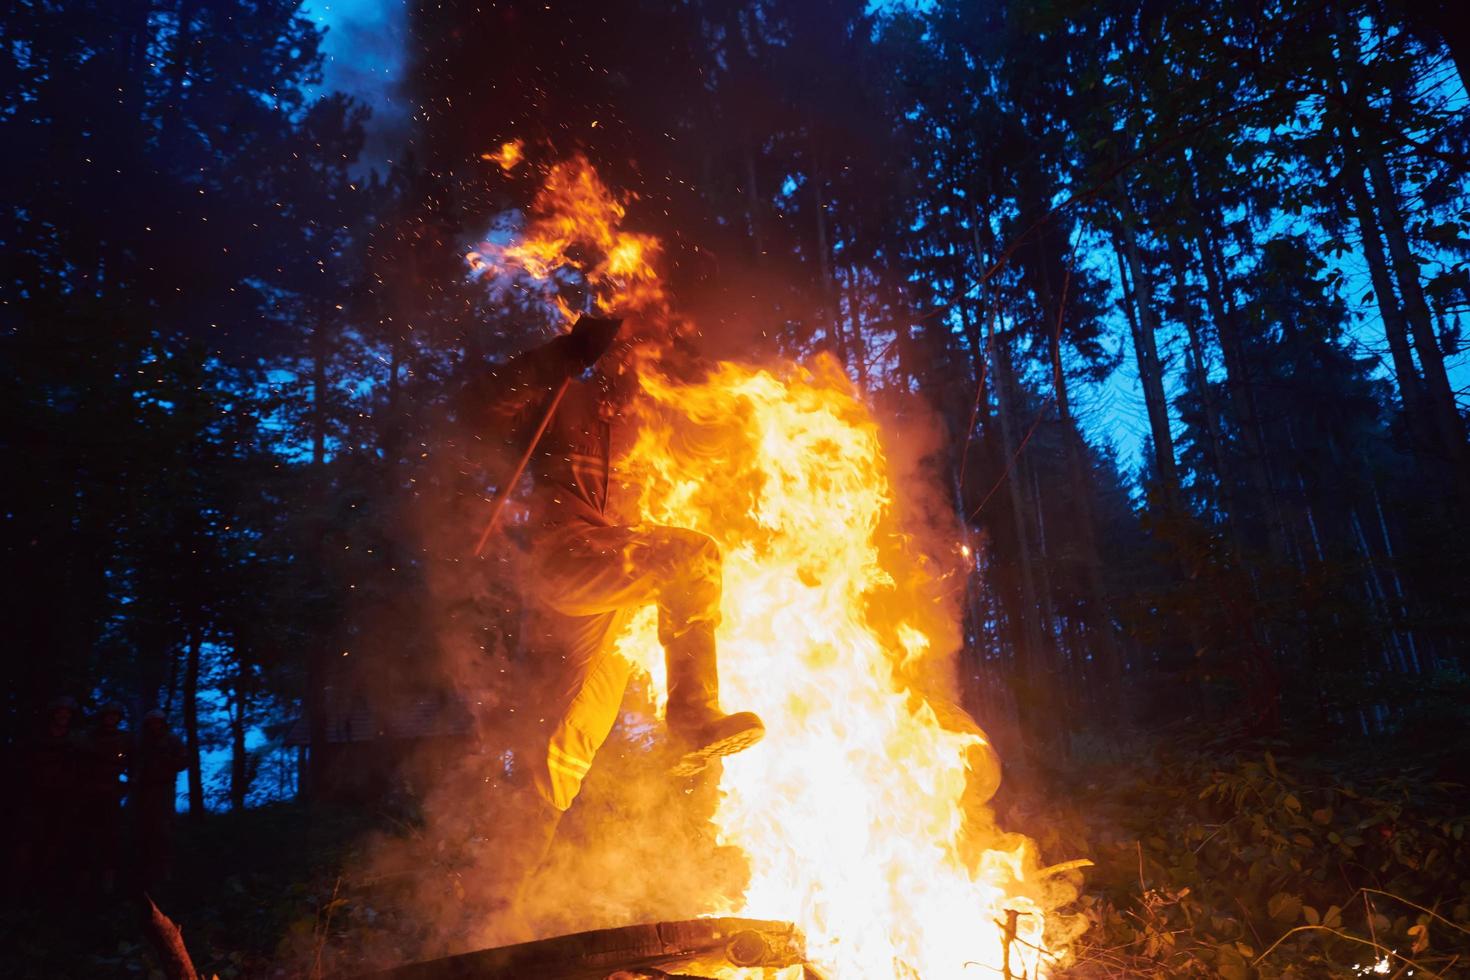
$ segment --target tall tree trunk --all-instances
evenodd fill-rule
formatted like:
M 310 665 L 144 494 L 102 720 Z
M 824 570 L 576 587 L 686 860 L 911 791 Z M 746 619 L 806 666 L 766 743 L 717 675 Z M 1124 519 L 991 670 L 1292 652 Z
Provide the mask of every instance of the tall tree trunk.
M 328 351 L 326 332 L 328 325 L 325 304 L 321 304 L 311 338 L 313 400 L 311 418 L 312 433 L 311 528 L 319 601 L 326 604 L 327 574 L 326 535 L 327 477 L 325 465 L 327 361 Z M 317 797 L 325 787 L 328 735 L 327 672 L 331 657 L 327 636 L 313 637 L 308 654 L 305 706 L 308 725 L 308 761 L 306 794 Z
M 1400 7 L 1410 25 L 1417 29 L 1421 38 L 1427 46 L 1437 41 L 1443 44 L 1456 68 L 1462 87 L 1470 92 L 1470 24 L 1465 15 L 1465 10 L 1460 0 L 1404 0 L 1393 7 Z
M 1410 673 L 1409 661 L 1404 643 L 1398 628 L 1397 603 L 1388 593 L 1377 571 L 1375 558 L 1359 517 L 1355 508 L 1349 508 L 1348 515 L 1349 525 L 1354 535 L 1353 542 L 1364 564 L 1364 575 L 1365 589 L 1371 604 L 1376 606 L 1388 632 L 1389 643 L 1384 651 L 1385 665 L 1402 673 Z
M 1035 530 L 1035 562 L 1038 592 L 1041 603 L 1039 615 L 1043 630 L 1044 642 L 1040 652 L 1044 659 L 1044 703 L 1048 705 L 1047 714 L 1056 720 L 1056 748 L 1062 759 L 1070 755 L 1070 737 L 1062 737 L 1076 729 L 1078 719 L 1067 702 L 1073 702 L 1080 689 L 1067 683 L 1070 678 L 1064 659 L 1064 649 L 1061 642 L 1064 627 L 1057 614 L 1045 515 L 1037 468 L 1032 462 L 1034 458 L 1022 450 L 1023 459 L 1016 459 L 1017 475 L 1024 483 L 1012 482 L 1012 489 L 1024 492 L 1027 502 L 1025 512 Z
M 826 207 L 827 199 L 821 150 L 813 122 L 808 120 L 808 144 L 811 157 L 811 175 L 815 218 L 816 250 L 819 263 L 820 289 L 826 324 L 834 350 L 845 368 L 851 365 L 850 355 L 837 304 L 835 287 L 832 273 Z
M 1466 444 L 1466 433 L 1445 367 L 1430 309 L 1423 291 L 1420 266 L 1411 248 L 1395 183 L 1380 145 L 1368 136 L 1364 125 L 1354 124 L 1344 142 L 1354 145 L 1358 157 L 1366 164 L 1379 224 L 1383 231 L 1413 343 L 1424 378 L 1428 405 L 1440 444 L 1440 449 L 1463 496 L 1470 497 L 1470 448 Z M 1342 9 L 1336 11 L 1339 44 L 1346 78 L 1346 100 L 1352 111 L 1365 118 L 1372 111 L 1364 94 L 1363 68 L 1359 57 L 1356 36 Z
M 183 703 L 184 723 L 187 746 L 187 787 L 190 818 L 198 819 L 206 813 L 202 777 L 202 769 L 198 709 L 198 689 L 201 666 L 201 636 L 198 627 L 192 627 L 186 639 Z
M 847 333 L 859 386 L 866 391 L 868 384 L 867 346 L 864 335 L 864 301 L 860 270 L 857 266 L 850 264 L 845 269 L 844 286 L 845 302 L 848 325 Z
M 1162 496 L 1162 508 L 1166 517 L 1176 519 L 1184 516 L 1163 381 L 1163 374 L 1156 343 L 1156 319 L 1152 305 L 1152 281 L 1142 260 L 1132 222 L 1136 220 L 1119 179 L 1117 187 L 1125 202 L 1124 217 L 1118 224 L 1118 236 L 1114 241 L 1125 314 L 1131 329 L 1153 440 L 1154 457 Z M 1192 617 L 1186 617 L 1185 629 L 1191 649 L 1203 651 L 1205 644 L 1198 622 Z M 1180 557 L 1174 559 L 1181 575 L 1188 572 Z
M 1393 540 L 1383 508 L 1382 501 L 1376 481 L 1370 485 L 1380 535 L 1388 562 L 1389 576 L 1398 605 L 1398 610 L 1408 619 L 1406 597 L 1398 571 L 1398 558 L 1393 545 Z M 1423 672 L 1427 666 L 1430 671 L 1438 667 L 1431 645 L 1418 643 L 1415 633 L 1407 630 L 1408 646 L 1415 674 Z
M 972 325 L 963 302 L 960 307 L 983 397 L 989 397 L 984 388 L 987 365 L 992 373 L 998 426 L 1002 444 L 1002 466 L 1017 545 L 1018 582 L 1021 595 L 1019 615 L 1022 636 L 1016 645 L 1017 673 L 1023 679 L 1024 695 L 1018 698 L 1018 712 L 1024 725 L 1047 713 L 1044 704 L 1047 682 L 1045 666 L 1051 660 L 1044 639 L 1042 612 L 1030 542 L 1030 521 L 1027 511 L 1028 496 L 1019 454 L 1015 408 L 1017 401 L 1009 347 L 1005 339 L 994 336 L 994 325 L 998 318 L 999 295 L 995 295 L 989 312 L 991 337 L 982 339 L 978 322 Z M 972 253 L 977 269 L 985 269 L 985 252 L 981 229 L 991 229 L 972 205 L 970 226 Z M 956 250 L 959 267 L 963 271 L 963 259 Z M 965 277 L 957 275 L 957 292 Z
M 1378 554 L 1369 539 L 1366 528 L 1356 506 L 1349 508 L 1350 525 L 1360 553 L 1364 558 L 1367 574 L 1382 599 L 1385 620 L 1389 625 L 1405 672 L 1417 674 L 1422 670 L 1419 655 L 1419 644 L 1412 628 L 1407 625 L 1410 621 L 1404 589 L 1397 570 L 1397 561 L 1392 536 L 1383 512 L 1376 479 L 1369 474 L 1366 485 L 1374 507 L 1383 563 L 1380 574 Z M 1340 451 L 1337 439 L 1329 434 L 1326 443 L 1334 468 L 1341 470 L 1346 463 Z M 1352 463 L 1366 470 L 1367 462 L 1356 457 Z
M 1236 511 L 1233 502 L 1233 489 L 1227 478 L 1224 447 L 1218 412 L 1210 382 L 1204 346 L 1199 324 L 1194 317 L 1185 317 L 1184 322 L 1188 347 L 1187 366 L 1195 388 L 1199 395 L 1208 440 L 1208 464 L 1220 488 L 1221 504 L 1225 510 L 1227 521 L 1233 528 Z
M 1318 526 L 1307 490 L 1305 480 L 1299 465 L 1290 467 L 1290 477 L 1294 482 L 1303 524 L 1312 547 L 1312 552 L 1317 562 L 1323 562 L 1325 558 Z M 1300 448 L 1295 438 L 1295 427 L 1290 417 L 1285 420 L 1285 431 L 1287 438 L 1287 449 L 1292 460 L 1300 460 Z
M 1071 412 L 1069 392 L 1062 361 L 1061 337 L 1071 273 L 1065 274 L 1060 295 L 1054 293 L 1047 263 L 1042 263 L 1043 287 L 1046 294 L 1045 308 L 1050 322 L 1048 337 L 1054 398 L 1058 411 L 1071 499 L 1077 521 L 1078 543 L 1087 597 L 1086 619 L 1089 636 L 1095 638 L 1098 648 L 1095 652 L 1102 665 L 1102 675 L 1111 694 L 1121 677 L 1121 657 L 1102 573 L 1102 562 L 1098 548 L 1093 499 L 1095 488 L 1086 454 L 1088 450 Z M 1116 697 L 1108 696 L 1101 703 L 1114 705 Z
M 1425 379 L 1429 402 L 1444 456 L 1448 460 L 1465 496 L 1470 498 L 1470 454 L 1467 450 L 1465 432 L 1445 366 L 1432 316 L 1423 292 L 1418 261 L 1412 254 L 1387 165 L 1378 152 L 1368 154 L 1368 163 L 1381 223 L 1384 229 L 1419 362 Z
M 172 57 L 168 72 L 170 105 L 168 111 L 170 126 L 181 125 L 184 117 L 183 103 L 187 95 L 187 88 L 195 58 L 195 20 L 197 13 L 197 0 L 183 0 L 178 10 L 172 45 Z
M 248 700 L 245 685 L 246 667 L 237 661 L 233 696 L 229 714 L 231 738 L 230 800 L 232 811 L 244 810 L 248 791 L 249 777 L 248 755 L 246 743 L 247 719 L 246 705 Z
M 1236 415 L 1245 457 L 1246 475 L 1253 493 L 1259 501 L 1269 552 L 1279 560 L 1287 557 L 1288 548 L 1279 492 L 1272 477 L 1266 451 L 1266 437 L 1257 407 L 1254 387 L 1245 353 L 1245 331 L 1231 294 L 1230 279 L 1223 251 L 1211 229 L 1224 226 L 1224 218 L 1218 196 L 1213 187 L 1191 170 L 1189 186 L 1199 220 L 1194 235 L 1206 284 L 1206 302 L 1219 339 L 1231 405 Z
M 1158 480 L 1166 508 L 1173 514 L 1180 511 L 1179 485 L 1161 363 L 1157 349 L 1155 312 L 1152 305 L 1152 279 L 1144 265 L 1138 245 L 1130 206 L 1124 206 L 1124 218 L 1118 224 L 1120 241 L 1117 246 L 1125 308 L 1133 335 L 1136 356 L 1149 421 Z M 1123 274 L 1123 266 L 1126 261 L 1127 275 Z
M 1408 328 L 1391 279 L 1376 217 L 1373 211 L 1361 161 L 1345 124 L 1339 123 L 1340 144 L 1344 152 L 1343 181 L 1358 225 L 1375 298 L 1382 319 L 1405 417 L 1411 451 L 1422 462 L 1427 448 L 1432 445 L 1434 428 L 1422 380 L 1411 356 Z
M 1021 617 L 1025 649 L 1021 652 L 1021 674 L 1025 679 L 1031 705 L 1038 705 L 1047 683 L 1043 666 L 1048 661 L 1041 622 L 1041 603 L 1036 584 L 1036 576 L 1030 539 L 1030 522 L 1027 512 L 1027 491 L 1018 476 L 1018 447 L 1014 390 L 1008 346 L 1004 341 L 996 341 L 991 351 L 992 367 L 996 381 L 997 411 L 1003 451 L 1002 467 L 1009 467 L 1009 473 L 1005 476 L 1017 549 L 1017 564 L 1021 594 Z
M 1191 315 L 1183 315 L 1181 319 L 1186 330 L 1187 350 L 1187 365 L 1191 379 L 1199 396 L 1209 442 L 1207 447 L 1209 464 L 1220 488 L 1221 502 L 1236 554 L 1240 554 L 1241 544 L 1238 523 L 1239 515 L 1234 499 L 1234 490 L 1227 469 L 1226 456 L 1218 409 L 1209 379 L 1208 366 L 1201 326 L 1197 318 Z M 1178 275 L 1182 276 L 1191 264 L 1181 238 L 1170 236 L 1169 243 L 1171 261 Z
M 745 177 L 745 196 L 748 230 L 751 240 L 756 268 L 764 268 L 767 263 L 766 244 L 764 230 L 763 207 L 758 188 L 755 156 L 752 146 L 753 139 L 747 134 L 742 141 L 742 149 Z
M 378 430 L 380 447 L 384 458 L 384 472 L 390 494 L 397 477 L 397 466 L 401 450 L 403 425 L 400 377 L 404 342 L 401 332 L 395 328 L 389 342 L 389 361 L 387 366 L 384 403 L 385 423 Z M 479 360 L 470 362 L 479 367 Z M 314 365 L 314 384 L 317 379 Z M 316 448 L 314 439 L 313 452 Z

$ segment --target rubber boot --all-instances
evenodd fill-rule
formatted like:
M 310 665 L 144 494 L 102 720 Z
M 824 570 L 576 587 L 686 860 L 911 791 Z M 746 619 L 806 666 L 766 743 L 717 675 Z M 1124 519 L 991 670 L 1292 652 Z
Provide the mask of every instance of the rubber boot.
M 680 636 L 671 639 L 665 644 L 668 685 L 667 721 L 671 734 L 689 748 L 672 769 L 675 776 L 691 776 L 701 771 L 715 758 L 739 752 L 759 742 L 765 731 L 763 722 L 752 712 L 724 713 L 719 708 L 717 659 L 713 625 L 698 624 Z

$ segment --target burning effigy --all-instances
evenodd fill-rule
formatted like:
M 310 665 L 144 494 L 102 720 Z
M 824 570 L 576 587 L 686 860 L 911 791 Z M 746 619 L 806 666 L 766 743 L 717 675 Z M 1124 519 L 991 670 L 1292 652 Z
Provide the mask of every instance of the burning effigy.
M 724 760 L 712 820 L 718 844 L 743 854 L 749 877 L 740 893 L 707 895 L 707 913 L 791 922 L 802 932 L 809 961 L 832 977 L 1044 976 L 1067 956 L 1068 926 L 1054 911 L 1074 897 L 1061 865 L 1044 869 L 1029 838 L 997 829 L 986 805 L 999 779 L 999 760 L 982 729 L 955 705 L 952 677 L 957 633 L 944 582 L 949 557 L 904 522 L 879 420 L 835 359 L 819 355 L 807 363 L 690 363 L 668 354 L 696 332 L 673 312 L 658 271 L 659 241 L 622 228 L 625 206 L 581 156 L 551 165 L 523 228 L 466 254 L 470 274 L 497 290 L 512 276 L 540 283 L 547 311 L 569 328 L 578 315 L 558 285 L 575 275 L 588 312 L 634 321 L 637 391 L 626 410 L 637 436 L 612 459 L 609 495 L 621 494 L 618 518 L 630 525 L 688 529 L 717 542 L 724 566 L 718 638 L 721 698 L 759 714 L 767 734 L 761 745 Z M 652 605 L 618 624 L 621 682 L 642 675 L 658 718 L 666 709 L 666 662 Z M 512 141 L 493 157 L 508 171 L 523 161 L 523 149 Z

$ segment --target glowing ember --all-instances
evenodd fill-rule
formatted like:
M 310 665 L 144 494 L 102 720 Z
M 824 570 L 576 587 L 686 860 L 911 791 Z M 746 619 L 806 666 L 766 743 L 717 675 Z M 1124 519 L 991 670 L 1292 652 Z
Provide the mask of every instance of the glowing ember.
M 724 557 L 723 621 L 719 633 L 723 703 L 760 713 L 769 731 L 761 746 L 726 760 L 715 819 L 722 843 L 743 848 L 752 874 L 746 893 L 711 911 L 793 921 L 804 931 L 812 961 L 842 978 L 1000 976 L 1007 961 L 1012 976 L 1042 977 L 1065 950 L 1047 948 L 1046 913 L 1071 896 L 1039 874 L 1029 840 L 998 832 L 972 794 L 993 775 L 983 736 L 961 711 L 917 692 L 916 679 L 953 653 L 940 647 L 947 632 L 932 573 L 895 526 L 892 486 L 877 423 L 835 361 L 824 357 L 809 366 L 751 367 L 725 363 L 701 382 L 676 382 L 644 369 L 637 442 L 615 468 L 626 495 L 637 497 L 635 519 L 701 530 L 721 543 Z M 500 249 L 499 257 L 543 276 L 571 263 L 600 285 L 600 300 L 654 316 L 665 296 L 650 266 L 657 242 L 618 230 L 623 211 L 582 159 L 553 168 L 525 241 Z M 654 679 L 649 689 L 663 694 L 663 661 L 651 608 L 632 619 L 618 649 Z M 595 255 L 575 264 L 566 251 L 574 245 L 593 246 Z
M 509 173 L 515 169 L 524 158 L 524 150 L 522 140 L 511 140 L 503 143 L 498 151 L 494 153 L 481 153 L 481 159 L 496 162 L 504 172 Z

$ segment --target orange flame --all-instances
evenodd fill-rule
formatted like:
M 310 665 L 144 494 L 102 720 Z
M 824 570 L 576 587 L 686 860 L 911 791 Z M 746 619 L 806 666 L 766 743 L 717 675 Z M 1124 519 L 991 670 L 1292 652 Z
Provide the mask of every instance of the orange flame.
M 589 289 L 591 305 L 600 313 L 645 314 L 664 309 L 668 300 L 655 265 L 660 253 L 659 242 L 652 236 L 620 229 L 627 207 L 606 186 L 585 157 L 577 155 L 552 167 L 530 208 L 531 219 L 517 242 L 503 246 L 485 242 L 464 257 L 474 274 L 523 273 L 536 280 L 549 281 L 563 268 L 578 272 Z M 559 295 L 553 300 L 567 324 L 576 319 L 576 311 Z
M 643 370 L 638 439 L 618 465 L 622 481 L 638 488 L 636 519 L 703 531 L 719 541 L 724 557 L 723 621 L 719 631 L 722 701 L 728 710 L 755 710 L 769 727 L 764 743 L 725 762 L 715 820 L 721 842 L 744 850 L 752 874 L 744 896 L 719 898 L 719 913 L 791 920 L 805 931 L 812 960 L 841 978 L 999 976 L 1008 955 L 1013 975 L 1042 978 L 1065 953 L 1064 942 L 1048 932 L 1048 913 L 1073 896 L 1039 869 L 1030 840 L 998 831 L 972 794 L 997 773 L 983 732 L 958 709 L 916 689 L 919 666 L 953 654 L 941 647 L 947 611 L 935 602 L 931 567 L 906 549 L 894 527 L 894 491 L 875 419 L 835 360 L 820 357 L 812 365 L 758 368 L 725 363 L 701 382 L 680 382 Z M 665 312 L 666 297 L 651 263 L 659 252 L 656 239 L 620 230 L 625 209 L 579 156 L 554 167 L 536 199 L 525 239 L 497 250 L 493 259 L 543 279 L 568 266 L 583 272 L 601 307 Z M 651 608 L 634 617 L 618 641 L 618 650 L 652 679 L 649 689 L 662 697 L 664 667 Z
M 719 540 L 725 558 L 723 620 L 719 635 L 723 702 L 731 709 L 755 709 L 769 726 L 763 745 L 726 761 L 716 821 L 722 842 L 743 848 L 753 873 L 746 895 L 730 912 L 794 921 L 805 930 L 812 959 L 842 977 L 970 977 L 976 963 L 1000 972 L 1005 955 L 1007 910 L 1018 911 L 1010 959 L 1016 975 L 1043 976 L 1060 951 L 1044 953 L 1046 912 L 1068 896 L 1037 877 L 1034 850 L 1025 838 L 1000 834 L 965 800 L 970 767 L 986 759 L 983 734 L 914 692 L 908 681 L 915 661 L 931 654 L 932 605 L 914 592 L 912 568 L 896 569 L 890 548 L 892 492 L 877 425 L 835 362 L 824 358 L 808 369 L 762 370 L 727 364 L 699 385 L 644 376 L 643 389 L 654 404 L 622 469 L 641 490 L 639 513 L 643 520 L 701 530 Z M 662 661 L 651 614 L 634 619 L 619 648 L 661 683 Z M 700 454 L 670 450 L 696 445 Z
M 498 151 L 493 153 L 487 152 L 480 155 L 480 159 L 496 162 L 505 173 L 510 173 L 524 160 L 524 148 L 522 140 L 511 140 L 503 143 Z

